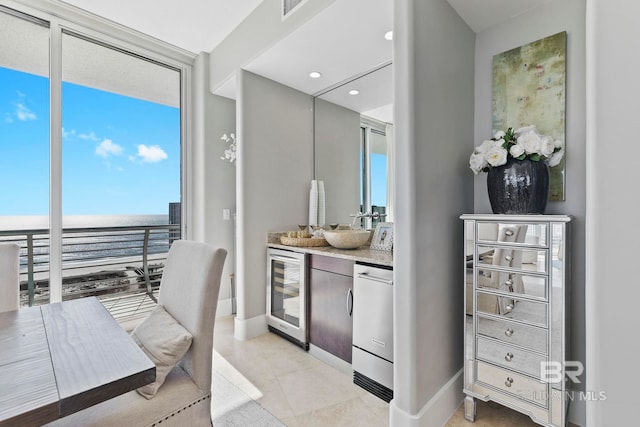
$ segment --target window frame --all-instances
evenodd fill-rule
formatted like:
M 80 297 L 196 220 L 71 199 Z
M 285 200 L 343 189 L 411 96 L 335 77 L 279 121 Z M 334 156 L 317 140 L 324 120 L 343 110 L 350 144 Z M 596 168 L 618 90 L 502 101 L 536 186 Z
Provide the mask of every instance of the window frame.
M 180 145 L 181 165 L 180 169 L 181 207 L 181 235 L 189 237 L 189 215 L 192 198 L 190 193 L 192 185 L 188 174 L 192 167 L 191 163 L 192 141 L 193 135 L 192 108 L 193 66 L 196 55 L 115 23 L 91 14 L 73 6 L 62 3 L 53 4 L 44 0 L 35 0 L 20 2 L 12 0 L 3 0 L 1 5 L 20 15 L 25 15 L 25 19 L 33 18 L 49 23 L 50 44 L 49 48 L 50 116 L 49 214 L 50 260 L 50 302 L 58 302 L 62 300 L 62 43 L 62 34 L 65 30 L 91 40 L 173 68 L 180 72 Z

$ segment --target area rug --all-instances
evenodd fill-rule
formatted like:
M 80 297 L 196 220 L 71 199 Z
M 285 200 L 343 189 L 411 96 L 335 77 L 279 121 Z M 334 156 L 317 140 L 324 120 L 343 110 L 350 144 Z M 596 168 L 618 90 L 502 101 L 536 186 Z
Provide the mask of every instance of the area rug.
M 214 427 L 284 427 L 285 425 L 276 418 L 259 404 L 219 373 L 214 370 L 212 389 L 212 417 Z

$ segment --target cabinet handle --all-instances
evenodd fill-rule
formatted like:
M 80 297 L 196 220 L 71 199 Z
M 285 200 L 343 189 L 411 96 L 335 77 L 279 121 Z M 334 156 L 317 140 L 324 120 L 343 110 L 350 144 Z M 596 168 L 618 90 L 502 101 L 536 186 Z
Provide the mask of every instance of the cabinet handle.
M 506 257 L 505 255 L 505 260 L 509 262 L 510 262 L 514 259 L 513 258 L 511 255 L 507 255 Z
M 509 377 L 508 376 L 505 382 L 505 384 L 507 387 L 511 387 L 514 381 L 513 378 Z
M 349 289 L 348 289 L 346 301 L 347 311 L 349 317 L 352 317 L 353 309 L 353 293 L 351 288 Z
M 514 306 L 511 304 L 507 304 L 505 308 L 507 312 L 511 312 L 513 310 Z
M 375 281 L 389 285 L 393 285 L 393 280 L 390 280 L 383 278 L 371 275 L 367 273 L 358 273 L 357 277 L 362 279 Z
M 505 334 L 507 337 L 511 337 L 513 335 L 514 331 L 511 329 L 509 328 L 505 330 Z
M 508 352 L 505 356 L 505 360 L 508 362 L 512 361 L 512 360 L 514 356 L 512 353 Z
M 510 229 L 506 229 L 508 230 L 505 230 L 505 234 L 508 236 L 512 236 L 514 233 L 514 231 Z

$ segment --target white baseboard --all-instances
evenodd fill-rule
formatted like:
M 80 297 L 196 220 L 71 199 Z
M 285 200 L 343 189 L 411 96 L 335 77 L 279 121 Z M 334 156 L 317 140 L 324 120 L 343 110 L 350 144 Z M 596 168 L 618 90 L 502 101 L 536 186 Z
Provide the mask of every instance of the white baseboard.
M 443 427 L 457 409 L 464 398 L 463 387 L 463 370 L 461 369 L 429 400 L 417 414 L 410 414 L 399 408 L 394 403 L 394 399 L 390 403 L 390 425 L 397 427 Z
M 251 339 L 264 334 L 268 332 L 267 323 L 265 313 L 252 318 L 246 319 L 239 319 L 236 315 L 234 326 L 234 335 L 235 339 L 243 341 Z
M 216 312 L 216 318 L 221 317 L 228 316 L 232 314 L 232 300 L 233 299 L 230 298 L 226 299 L 218 300 L 218 302 Z

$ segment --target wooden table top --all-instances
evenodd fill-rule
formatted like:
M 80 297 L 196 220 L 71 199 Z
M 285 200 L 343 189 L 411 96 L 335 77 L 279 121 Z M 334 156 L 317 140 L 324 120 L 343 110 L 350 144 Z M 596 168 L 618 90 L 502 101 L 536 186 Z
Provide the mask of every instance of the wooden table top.
M 155 366 L 96 298 L 84 298 L 9 312 L 0 313 L 0 427 L 12 425 L 36 426 L 73 413 L 116 396 L 138 388 L 155 380 Z

